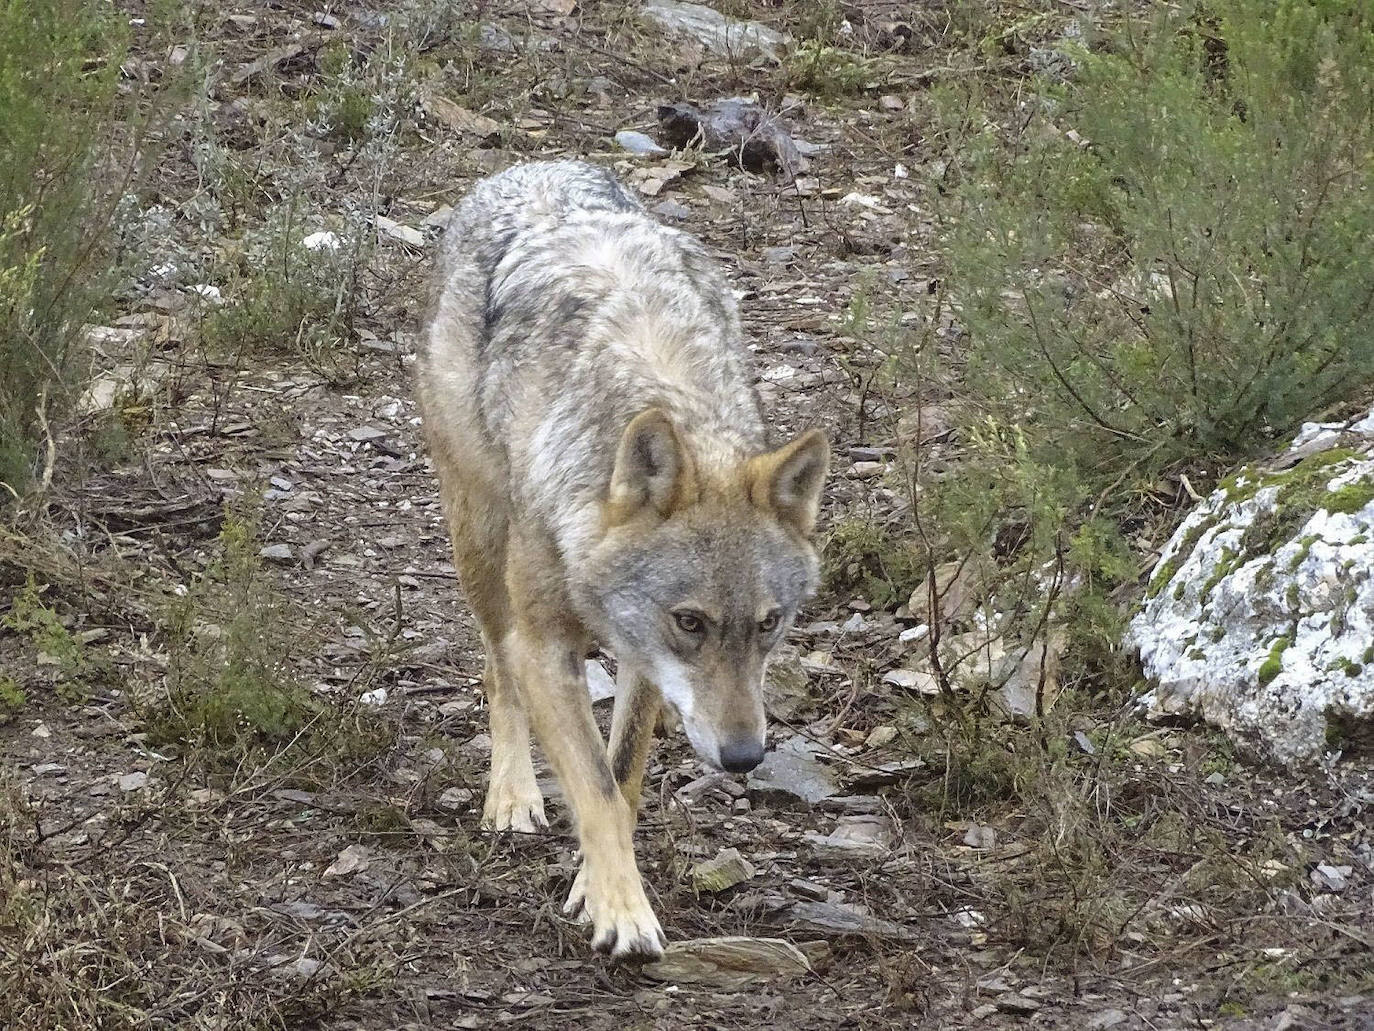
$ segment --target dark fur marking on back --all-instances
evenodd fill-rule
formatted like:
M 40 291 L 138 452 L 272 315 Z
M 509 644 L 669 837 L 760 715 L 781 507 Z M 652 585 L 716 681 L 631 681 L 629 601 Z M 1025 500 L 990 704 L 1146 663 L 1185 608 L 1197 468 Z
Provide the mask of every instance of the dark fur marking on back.
M 493 236 L 491 253 L 484 255 L 483 267 L 487 270 L 483 306 L 483 328 L 476 344 L 476 349 L 479 354 L 485 351 L 490 343 L 496 326 L 504 316 L 504 306 L 493 303 L 493 289 L 496 270 L 504 259 L 516 235 L 513 229 Z

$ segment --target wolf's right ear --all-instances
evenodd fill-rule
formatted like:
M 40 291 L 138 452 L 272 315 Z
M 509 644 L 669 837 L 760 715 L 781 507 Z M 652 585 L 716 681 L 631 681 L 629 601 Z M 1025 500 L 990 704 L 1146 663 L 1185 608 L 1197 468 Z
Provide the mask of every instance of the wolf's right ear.
M 813 533 L 820 506 L 822 488 L 828 472 L 829 462 L 829 448 L 826 436 L 819 430 L 814 429 L 802 434 L 777 451 L 750 459 L 750 494 L 755 506 L 773 512 L 802 536 L 809 537 Z
M 636 416 L 628 425 L 621 439 L 610 484 L 608 516 L 612 524 L 622 522 L 650 505 L 660 516 L 666 516 L 685 503 L 691 492 L 694 475 L 690 459 L 672 422 L 661 409 L 650 408 Z

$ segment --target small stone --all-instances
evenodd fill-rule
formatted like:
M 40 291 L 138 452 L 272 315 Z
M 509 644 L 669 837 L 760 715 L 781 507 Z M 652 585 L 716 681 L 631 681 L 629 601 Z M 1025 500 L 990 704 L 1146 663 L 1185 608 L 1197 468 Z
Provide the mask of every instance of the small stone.
M 376 215 L 373 220 L 377 228 L 386 235 L 414 247 L 422 247 L 426 241 L 424 234 L 413 228 L 381 215 Z
M 1076 744 L 1083 753 L 1089 755 L 1095 755 L 1097 751 L 1096 747 L 1090 738 L 1082 731 L 1075 731 L 1073 736 Z
M 899 641 L 903 644 L 910 644 L 919 642 L 929 636 L 930 630 L 929 625 L 923 623 L 915 626 L 904 629 L 899 635 Z
M 475 793 L 472 789 L 457 787 L 450 787 L 443 792 L 436 801 L 436 806 L 444 811 L 453 812 L 465 810 L 471 805 L 475 797 Z
M 664 200 L 653 206 L 652 211 L 661 217 L 677 221 L 684 221 L 690 217 L 692 211 L 686 205 L 670 198 Z
M 808 974 L 813 969 L 805 954 L 793 943 L 779 939 L 736 937 L 722 937 L 670 942 L 661 959 L 642 968 L 642 973 L 658 981 L 705 984 L 728 988 L 742 988 L 762 979 L 772 983 L 779 977 Z
M 322 874 L 326 877 L 338 877 L 349 876 L 366 870 L 370 864 L 370 852 L 365 846 L 356 844 L 347 847 L 341 851 L 336 859 Z
M 886 468 L 885 463 L 876 461 L 862 461 L 853 463 L 849 470 L 849 474 L 852 478 L 863 479 L 871 479 L 879 477 L 883 474 Z
M 359 697 L 359 702 L 363 705 L 372 708 L 379 708 L 386 704 L 388 697 L 388 693 L 386 687 L 379 687 L 362 693 Z
M 882 682 L 902 689 L 915 691 L 921 694 L 933 696 L 940 694 L 940 688 L 938 678 L 930 672 L 907 669 L 893 669 L 883 675 Z
M 265 546 L 259 552 L 259 557 L 265 560 L 278 563 L 290 563 L 294 561 L 294 552 L 289 544 L 280 543 Z
M 61 775 L 66 773 L 67 769 L 64 765 L 57 763 L 44 763 L 34 766 L 32 771 L 36 776 L 57 775 Z
M 864 744 L 867 749 L 877 749 L 885 747 L 893 742 L 899 736 L 896 728 L 892 726 L 880 726 L 873 729 L 866 738 Z
M 473 137 L 480 141 L 493 141 L 499 138 L 501 131 L 501 125 L 491 118 L 469 110 L 443 96 L 431 93 L 421 96 L 421 106 L 426 115 L 459 133 Z
M 879 105 L 882 110 L 890 112 L 899 112 L 905 109 L 905 104 L 898 96 L 890 95 L 884 95 L 879 98 Z
M 1227 782 L 1226 776 L 1219 771 L 1215 771 L 1207 776 L 1203 782 L 1209 785 L 1216 787 L 1224 786 Z
M 886 448 L 859 446 L 852 446 L 847 449 L 850 459 L 856 462 L 877 462 L 893 454 L 892 449 Z
M 372 441 L 383 438 L 388 434 L 384 430 L 371 426 L 361 426 L 348 431 L 347 436 L 354 441 L 362 443 Z
M 131 792 L 139 790 L 145 787 L 148 779 L 146 772 L 138 771 L 121 776 L 118 780 L 118 785 L 121 791 L 126 792 Z
M 1099 1012 L 1089 1019 L 1085 1025 L 1086 1031 L 1107 1031 L 1123 1023 L 1128 1019 L 1126 1013 L 1119 1009 L 1108 1009 Z
M 845 634 L 853 634 L 862 632 L 866 626 L 866 622 L 860 612 L 855 612 L 841 626 L 841 632 Z
M 996 833 L 994 828 L 976 823 L 970 823 L 962 843 L 969 847 L 979 849 L 989 849 L 994 847 L 996 842 Z
M 764 260 L 770 264 L 779 265 L 786 265 L 796 260 L 797 255 L 794 247 L 783 246 L 765 247 L 762 253 Z
M 692 868 L 691 873 L 694 889 L 700 893 L 719 893 L 753 878 L 756 870 L 734 847 L 722 850 L 715 858 L 698 864 Z
M 885 817 L 871 815 L 843 816 L 829 836 L 811 832 L 804 834 L 804 840 L 822 851 L 849 856 L 857 855 L 878 858 L 885 857 L 893 848 L 893 835 Z
M 40 722 L 31 732 L 31 736 L 36 738 L 45 739 L 51 738 L 52 733 L 49 727 L 44 723 Z
M 853 935 L 913 941 L 917 936 L 915 932 L 893 922 L 874 917 L 856 905 L 838 902 L 807 901 L 795 903 L 786 910 L 786 918 L 793 923 L 809 929 L 836 936 Z
M 1349 879 L 1354 871 L 1352 866 L 1337 866 L 1319 863 L 1310 876 L 1313 883 L 1318 887 L 1334 892 L 1344 891 L 1349 886 Z
M 776 719 L 789 720 L 816 700 L 811 695 L 807 668 L 797 649 L 789 645 L 784 645 L 777 648 L 766 669 L 763 687 L 763 697 L 768 713 Z
M 1041 1004 L 1037 1001 L 1019 993 L 1009 992 L 999 996 L 995 1001 L 998 1010 L 1002 1012 L 1024 1015 L 1033 1014 L 1041 1008 Z
M 305 249 L 315 252 L 337 252 L 342 246 L 344 241 L 336 234 L 329 231 L 319 231 L 306 236 L 301 240 L 301 244 Z
M 670 152 L 644 133 L 631 130 L 621 130 L 614 135 L 615 142 L 623 149 L 633 154 L 645 156 L 665 156 Z

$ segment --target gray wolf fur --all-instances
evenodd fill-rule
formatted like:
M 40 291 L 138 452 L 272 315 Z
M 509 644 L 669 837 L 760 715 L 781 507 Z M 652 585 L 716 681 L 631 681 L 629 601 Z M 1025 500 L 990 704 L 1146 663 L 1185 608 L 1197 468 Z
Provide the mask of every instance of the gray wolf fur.
M 817 557 L 811 541 L 829 454 L 825 437 L 814 429 L 777 448 L 769 446 L 734 300 L 714 262 L 695 239 L 655 222 L 609 173 L 575 161 L 519 165 L 476 184 L 447 225 L 418 366 L 417 394 L 452 536 L 456 568 L 484 638 L 493 766 L 482 820 L 491 828 L 527 831 L 547 825 L 529 754 L 531 724 L 574 810 L 583 861 L 565 910 L 591 920 L 594 947 L 617 958 L 658 956 L 665 941 L 636 867 L 632 840 L 643 770 L 661 703 L 675 709 L 697 754 L 711 766 L 744 772 L 762 759 L 766 727 L 761 686 L 766 661 L 817 581 Z M 582 659 L 595 643 L 611 649 L 619 666 L 609 748 L 593 720 Z

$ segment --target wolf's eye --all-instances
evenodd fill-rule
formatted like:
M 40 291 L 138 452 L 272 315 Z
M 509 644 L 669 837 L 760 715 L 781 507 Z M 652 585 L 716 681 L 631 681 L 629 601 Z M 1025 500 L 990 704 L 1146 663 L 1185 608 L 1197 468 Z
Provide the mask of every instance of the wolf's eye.
M 674 613 L 674 617 L 679 629 L 688 634 L 698 634 L 703 631 L 704 625 L 702 617 L 692 612 L 683 611 Z
M 759 622 L 758 626 L 760 633 L 767 635 L 776 630 L 779 624 L 780 618 L 778 612 L 769 612 L 764 619 Z

